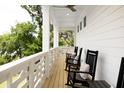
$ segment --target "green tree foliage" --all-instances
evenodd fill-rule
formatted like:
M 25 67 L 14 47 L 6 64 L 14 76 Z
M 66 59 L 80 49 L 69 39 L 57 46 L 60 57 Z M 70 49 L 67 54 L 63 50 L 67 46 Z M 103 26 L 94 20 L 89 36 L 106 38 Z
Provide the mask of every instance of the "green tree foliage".
M 42 29 L 41 25 L 42 27 L 42 17 L 41 6 L 39 5 L 21 5 L 21 7 L 25 9 L 30 15 L 32 17 L 32 21 L 39 26 L 40 29 Z
M 8 34 L 3 35 L 5 36 L 0 36 L 0 65 L 3 64 L 7 63 L 10 59 L 11 61 L 10 53 L 7 53 L 12 49 L 8 49 L 10 48 L 6 45 L 10 43 L 9 39 L 10 35 Z M 9 50 L 8 52 L 6 51 Z M 12 46 L 12 45 L 11 44 L 11 46 Z
M 38 40 L 37 44 L 40 46 L 39 49 L 40 50 L 42 51 L 42 15 L 41 6 L 39 5 L 21 5 L 21 7 L 27 11 L 31 17 L 32 19 L 33 24 L 37 25 L 38 33 Z
M 22 5 L 21 7 L 25 9 L 30 15 L 34 24 L 38 26 L 39 31 L 38 32 L 38 44 L 40 48 L 41 52 L 42 50 L 42 13 L 41 8 L 42 10 L 41 5 Z M 50 24 L 50 48 L 54 47 L 53 46 L 53 25 Z
M 33 24 L 37 25 L 38 32 L 38 36 L 37 39 L 38 37 L 38 42 L 37 43 L 39 46 L 39 50 L 42 51 L 42 15 L 41 8 L 42 10 L 41 5 L 21 5 L 21 7 L 27 11 L 31 17 L 32 19 Z
M 34 35 L 37 34 L 35 30 L 36 29 L 36 25 L 35 27 L 32 23 L 28 22 L 23 22 L 25 23 L 17 23 L 14 28 L 13 26 L 11 29 L 11 34 L 5 34 L 1 36 L 0 37 L 0 64 L 3 64 L 11 61 L 15 59 L 22 58 L 23 56 L 27 56 L 33 54 L 37 52 L 39 52 L 39 47 L 37 43 L 37 41 L 38 41 L 36 36 Z
M 13 60 L 15 60 L 21 58 L 25 56 L 28 56 L 35 53 L 42 51 L 42 17 L 41 6 L 39 5 L 22 5 L 21 7 L 25 9 L 30 15 L 32 19 L 32 23 L 30 22 L 17 23 L 15 26 L 11 27 L 11 33 L 5 34 L 0 36 L 0 65 L 10 62 Z M 65 32 L 60 32 L 59 36 L 59 45 L 62 46 L 73 46 L 74 39 L 72 31 L 69 31 Z M 53 25 L 50 25 L 50 48 L 54 47 L 53 46 L 53 29 L 54 31 Z
M 74 44 L 74 35 L 73 31 L 63 31 L 65 32 L 60 32 L 59 35 L 59 45 L 62 46 L 73 46 Z
M 35 38 L 36 30 L 35 32 L 36 26 L 35 27 L 32 23 L 28 22 L 26 23 L 20 23 L 16 24 L 16 26 L 11 28 L 11 36 L 15 38 L 15 43 L 14 41 L 15 45 L 15 48 L 18 56 L 21 58 L 24 56 L 27 56 L 34 53 L 38 51 L 37 47 L 38 49 L 38 47 L 36 43 L 36 36 Z M 33 44 L 34 47 L 32 47 Z

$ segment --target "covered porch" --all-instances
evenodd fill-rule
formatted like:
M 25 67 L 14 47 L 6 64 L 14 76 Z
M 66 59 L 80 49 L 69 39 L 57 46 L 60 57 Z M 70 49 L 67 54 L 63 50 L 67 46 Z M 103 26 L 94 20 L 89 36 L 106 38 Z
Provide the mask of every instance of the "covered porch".
M 86 50 L 89 49 L 94 50 L 98 50 L 99 52 L 97 65 L 96 70 L 96 75 L 95 79 L 98 80 L 104 80 L 114 87 L 116 87 L 118 76 L 121 61 L 121 57 L 123 57 L 124 53 L 124 42 L 123 44 L 124 38 L 124 6 L 113 6 L 108 5 L 104 6 L 104 5 L 99 6 L 95 5 L 96 6 L 84 5 L 76 5 L 72 7 L 76 10 L 75 11 L 65 6 L 44 6 L 43 4 L 42 8 L 43 18 L 43 38 L 42 45 L 43 51 L 39 53 L 26 57 L 25 57 L 14 62 L 11 62 L 2 66 L 0 66 L 0 86 L 8 87 L 13 88 L 19 87 L 26 88 L 50 88 L 54 87 L 59 88 L 59 87 L 64 88 L 68 88 L 65 84 L 67 80 L 67 72 L 64 70 L 65 66 L 65 53 L 68 52 L 72 52 L 74 49 L 74 47 L 59 47 L 59 32 L 61 31 L 65 31 L 70 30 L 74 32 L 74 46 L 78 46 L 79 48 L 83 48 L 83 51 L 81 59 L 85 61 Z M 54 30 L 54 42 L 53 46 L 54 46 L 51 50 L 50 47 L 50 23 L 53 24 Z

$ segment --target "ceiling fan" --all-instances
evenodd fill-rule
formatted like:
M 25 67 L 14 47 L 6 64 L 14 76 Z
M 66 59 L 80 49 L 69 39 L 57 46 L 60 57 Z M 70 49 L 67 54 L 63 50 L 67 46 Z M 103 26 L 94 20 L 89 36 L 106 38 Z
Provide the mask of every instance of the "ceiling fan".
M 75 5 L 71 5 L 61 6 L 57 5 L 59 6 L 54 6 L 52 7 L 63 8 L 67 8 L 71 10 L 72 12 L 76 12 L 77 10 L 73 7 L 75 7 Z

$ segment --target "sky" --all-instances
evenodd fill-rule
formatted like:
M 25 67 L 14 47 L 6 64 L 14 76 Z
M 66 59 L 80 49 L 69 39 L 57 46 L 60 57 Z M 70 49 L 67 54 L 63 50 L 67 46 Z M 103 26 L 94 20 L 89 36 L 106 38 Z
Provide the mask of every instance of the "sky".
M 22 22 L 31 21 L 31 18 L 27 11 L 20 7 L 20 5 L 15 5 L 9 4 L 11 5 L 0 5 L 0 35 L 4 34 L 5 33 L 10 32 L 11 25 L 12 26 L 13 26 L 18 22 Z

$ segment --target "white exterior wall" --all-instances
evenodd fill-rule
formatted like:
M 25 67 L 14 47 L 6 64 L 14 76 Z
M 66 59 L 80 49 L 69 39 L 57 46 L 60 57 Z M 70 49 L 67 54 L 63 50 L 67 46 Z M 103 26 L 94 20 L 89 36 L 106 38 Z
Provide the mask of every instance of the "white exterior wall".
M 124 6 L 88 6 L 90 7 L 86 7 L 82 12 L 81 16 L 80 16 L 76 25 L 79 24 L 80 21 L 84 19 L 83 18 L 85 15 L 87 18 L 87 26 L 84 28 L 78 34 L 76 31 L 76 45 L 87 49 L 98 50 L 99 52 L 99 54 L 97 64 L 96 75 L 96 79 L 101 79 L 105 80 L 114 87 L 116 87 L 117 80 L 120 66 L 121 58 L 123 55 L 124 57 Z

